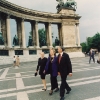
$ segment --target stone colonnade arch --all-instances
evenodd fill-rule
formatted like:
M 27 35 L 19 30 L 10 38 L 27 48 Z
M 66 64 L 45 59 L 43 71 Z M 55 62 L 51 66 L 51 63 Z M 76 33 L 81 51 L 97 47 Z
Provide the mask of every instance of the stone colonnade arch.
M 77 14 L 76 14 L 74 10 L 70 8 L 62 8 L 58 13 L 54 13 L 44 12 L 33 10 L 16 5 L 5 0 L 0 0 L 0 33 L 1 31 L 4 39 L 4 45 L 2 46 L 0 46 L 0 50 L 8 50 L 9 57 L 15 55 L 15 51 L 18 50 L 23 50 L 23 54 L 25 57 L 25 55 L 29 56 L 29 50 L 36 50 L 37 52 L 36 54 L 38 55 L 38 51 L 39 52 L 43 49 L 50 49 L 48 48 L 52 47 L 52 39 L 51 24 L 56 24 L 58 27 L 58 32 L 60 41 L 60 45 L 64 47 L 65 48 L 65 52 L 74 53 L 72 52 L 77 52 L 81 54 L 80 56 L 83 56 L 81 50 L 80 42 L 79 29 L 79 19 L 82 17 Z M 46 31 L 47 43 L 48 44 L 46 48 L 40 48 L 39 45 L 39 40 L 38 27 L 38 23 L 43 23 L 45 26 Z M 19 46 L 15 47 L 12 47 L 11 39 L 10 24 L 10 19 L 14 19 L 16 22 L 17 27 L 17 31 Z M 31 26 L 32 34 L 33 44 L 34 44 L 31 48 L 27 48 L 26 46 L 25 31 L 24 22 L 30 22 Z

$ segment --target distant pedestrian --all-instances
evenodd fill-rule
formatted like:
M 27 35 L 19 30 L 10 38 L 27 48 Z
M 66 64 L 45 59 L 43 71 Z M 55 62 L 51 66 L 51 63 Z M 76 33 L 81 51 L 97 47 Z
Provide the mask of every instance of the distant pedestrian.
M 16 65 L 16 57 L 14 55 L 13 60 L 13 67 L 17 66 Z
M 89 52 L 89 56 L 90 56 L 89 60 L 89 64 L 91 63 L 91 59 L 92 57 L 94 64 L 95 62 L 95 58 L 94 57 L 95 53 L 93 49 L 91 48 Z
M 16 64 L 19 68 L 20 60 L 19 56 L 18 55 L 16 58 Z

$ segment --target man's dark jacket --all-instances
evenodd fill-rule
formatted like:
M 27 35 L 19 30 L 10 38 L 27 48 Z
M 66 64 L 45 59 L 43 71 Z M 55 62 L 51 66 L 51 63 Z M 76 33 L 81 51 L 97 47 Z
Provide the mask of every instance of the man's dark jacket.
M 63 52 L 60 62 L 59 64 L 59 59 L 60 53 L 58 56 L 58 72 L 60 72 L 61 76 L 66 76 L 70 73 L 72 73 L 72 65 L 70 60 L 69 55 Z

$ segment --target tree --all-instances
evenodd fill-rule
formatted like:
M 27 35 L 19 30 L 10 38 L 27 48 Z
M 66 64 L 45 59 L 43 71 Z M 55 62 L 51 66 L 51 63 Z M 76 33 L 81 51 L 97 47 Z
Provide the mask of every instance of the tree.
M 39 35 L 39 39 L 40 47 L 42 46 L 46 46 L 47 45 L 46 40 L 46 30 L 45 32 L 44 28 L 38 30 Z
M 100 53 L 100 33 L 98 33 L 94 35 L 93 38 L 92 43 L 92 47 L 98 49 Z
M 40 47 L 42 46 L 46 46 L 47 45 L 46 42 L 46 30 L 45 32 L 44 28 L 38 30 L 39 37 L 39 41 Z M 33 31 L 29 32 L 30 36 L 32 36 L 32 32 Z
M 82 48 L 82 52 L 86 52 L 87 51 L 87 47 L 86 42 L 82 42 L 84 43 L 81 43 Z
M 87 53 L 88 51 L 89 53 L 90 48 L 97 49 L 98 49 L 99 53 L 100 51 L 100 33 L 97 32 L 93 37 L 88 37 L 86 43 L 85 42 L 81 43 L 82 49 L 82 51 Z

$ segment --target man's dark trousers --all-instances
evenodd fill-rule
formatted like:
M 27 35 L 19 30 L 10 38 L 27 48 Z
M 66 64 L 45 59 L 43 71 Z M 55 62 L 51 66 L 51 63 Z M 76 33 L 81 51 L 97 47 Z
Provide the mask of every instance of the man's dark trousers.
M 61 76 L 61 81 L 60 92 L 60 96 L 63 97 L 64 97 L 65 91 L 65 89 L 68 91 L 72 90 L 71 89 L 67 83 L 66 81 L 67 77 L 68 76 Z

